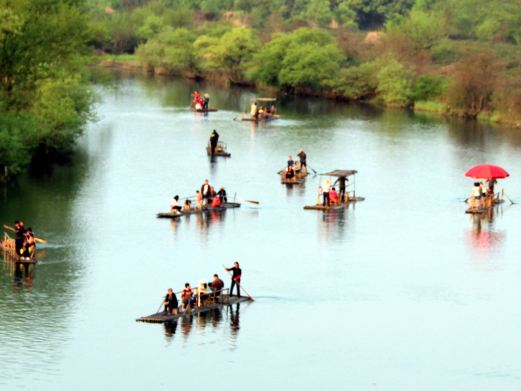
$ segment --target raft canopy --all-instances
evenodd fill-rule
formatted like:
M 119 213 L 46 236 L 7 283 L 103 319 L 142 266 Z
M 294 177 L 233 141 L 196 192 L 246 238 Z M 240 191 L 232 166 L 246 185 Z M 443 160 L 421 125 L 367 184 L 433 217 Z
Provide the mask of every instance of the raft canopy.
M 274 98 L 256 98 L 255 101 L 260 102 L 274 102 L 278 99 Z
M 342 177 L 346 177 L 357 174 L 358 171 L 356 170 L 333 170 L 333 171 L 326 173 L 319 174 L 325 176 Z

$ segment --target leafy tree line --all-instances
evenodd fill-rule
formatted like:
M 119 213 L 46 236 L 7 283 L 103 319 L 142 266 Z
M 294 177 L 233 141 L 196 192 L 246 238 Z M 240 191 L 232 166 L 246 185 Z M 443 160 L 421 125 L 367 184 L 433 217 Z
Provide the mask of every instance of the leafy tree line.
M 89 30 L 86 5 L 81 0 L 0 0 L 0 19 L 2 23 L 0 30 L 0 183 L 22 171 L 35 157 L 42 161 L 51 160 L 70 150 L 81 131 L 82 127 L 90 117 L 90 109 L 93 102 L 93 96 L 83 74 L 84 62 L 82 56 L 86 53 Z
M 323 94 L 347 100 L 380 102 L 384 105 L 441 111 L 449 114 L 474 118 L 486 114 L 497 120 L 518 120 L 521 116 L 521 53 L 518 49 L 521 37 L 521 0 L 219 0 L 152 0 L 146 1 L 114 0 L 110 3 L 116 11 L 107 13 L 102 7 L 91 5 L 91 22 L 96 38 L 90 43 L 100 50 L 113 53 L 134 53 L 151 70 L 191 77 L 219 78 L 234 83 L 253 83 L 277 87 L 289 93 Z

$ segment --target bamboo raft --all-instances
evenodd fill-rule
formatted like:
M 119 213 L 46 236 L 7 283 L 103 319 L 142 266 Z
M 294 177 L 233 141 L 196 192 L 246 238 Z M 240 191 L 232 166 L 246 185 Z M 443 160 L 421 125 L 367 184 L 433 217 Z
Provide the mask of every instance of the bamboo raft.
M 266 122 L 278 119 L 280 119 L 280 115 L 274 114 L 276 115 L 265 116 L 267 117 L 257 118 L 249 117 L 243 114 L 242 121 L 257 122 Z
M 492 200 L 488 200 L 485 204 L 484 206 L 474 206 L 474 201 L 471 201 L 471 206 L 464 212 L 467 214 L 482 214 L 486 213 L 492 209 L 496 206 L 501 204 L 505 201 L 501 198 L 495 198 Z
M 203 314 L 226 306 L 244 302 L 251 302 L 252 300 L 246 296 L 236 297 L 238 296 L 223 295 L 217 297 L 216 301 L 211 301 L 211 298 L 207 305 L 200 307 L 196 307 L 192 309 L 188 308 L 188 309 L 175 315 L 167 313 L 163 311 L 152 314 L 147 316 L 143 316 L 135 320 L 138 322 L 153 323 L 161 323 L 174 322 L 181 318 L 186 317 Z
M 300 172 L 295 174 L 296 175 L 292 178 L 286 178 L 285 174 L 286 172 L 286 168 L 285 168 L 280 171 L 281 183 L 282 184 L 290 185 L 295 184 L 299 184 L 303 183 L 306 177 L 308 176 L 308 172 L 306 167 L 303 167 Z
M 215 154 L 213 156 L 230 157 L 231 157 L 231 153 L 227 152 L 227 145 L 223 142 L 218 142 L 217 146 L 215 150 Z M 209 143 L 206 148 L 208 156 L 212 156 L 211 150 L 211 146 Z
M 325 206 L 321 204 L 318 204 L 314 205 L 310 205 L 304 206 L 304 210 L 310 210 L 329 211 L 336 211 L 341 210 L 345 208 L 345 204 L 339 204 L 335 205 Z
M 22 269 L 27 277 L 31 271 L 31 266 L 34 267 L 38 263 L 38 259 L 30 259 L 21 257 L 16 253 L 15 240 L 6 233 L 4 233 L 4 239 L 0 243 L 0 247 L 3 253 L 4 262 L 14 265 L 14 268 L 10 266 L 10 270 L 13 271 L 19 270 L 21 273 Z
M 234 208 L 238 208 L 242 205 L 239 203 L 232 202 L 223 203 L 220 207 L 203 207 L 202 209 L 198 209 L 192 208 L 192 210 L 183 212 L 182 211 L 176 214 L 169 212 L 161 212 L 157 214 L 157 218 L 171 218 L 169 219 L 178 218 L 184 216 L 192 215 L 197 214 L 202 214 L 214 211 L 217 212 L 222 212 L 228 209 Z
M 203 113 L 214 112 L 218 112 L 218 109 L 212 108 L 208 108 L 207 110 L 203 109 L 198 109 L 192 108 L 193 113 L 194 112 Z

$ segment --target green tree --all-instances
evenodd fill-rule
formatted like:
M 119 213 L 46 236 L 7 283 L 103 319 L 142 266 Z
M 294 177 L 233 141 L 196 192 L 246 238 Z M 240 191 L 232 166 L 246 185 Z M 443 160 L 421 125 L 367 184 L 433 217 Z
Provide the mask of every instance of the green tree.
M 333 15 L 330 8 L 330 4 L 329 0 L 309 0 L 306 9 L 305 15 L 304 15 L 307 19 L 316 21 L 320 26 L 326 26 L 332 21 Z
M 380 96 L 386 105 L 390 106 L 403 107 L 409 106 L 411 102 L 411 98 L 413 75 L 411 71 L 407 70 L 404 66 L 394 59 L 390 58 L 385 60 L 382 66 L 376 75 L 378 84 L 377 91 Z
M 344 59 L 332 36 L 323 30 L 316 29 L 300 28 L 288 34 L 279 34 L 254 56 L 248 74 L 249 78 L 260 81 L 266 84 L 284 87 L 310 88 L 331 87 L 340 71 L 340 67 Z
M 4 118 L 1 138 L 3 146 L 0 150 L 0 165 L 7 167 L 9 172 L 18 172 L 35 153 L 51 152 L 55 155 L 69 149 L 74 143 L 84 124 L 90 117 L 93 96 L 83 76 L 83 62 L 82 55 L 86 53 L 86 44 L 90 39 L 88 25 L 83 1 L 65 0 L 20 0 L 16 1 L 0 0 L 0 14 L 3 20 L 0 36 L 0 118 Z
M 195 57 L 193 43 L 195 40 L 195 34 L 190 30 L 183 28 L 174 29 L 170 27 L 166 27 L 155 37 L 149 40 L 144 44 L 140 45 L 137 50 L 137 54 L 142 61 L 155 67 L 165 67 L 175 74 L 180 74 L 184 72 L 190 71 L 195 68 Z
M 361 64 L 358 66 L 354 66 L 342 69 L 339 76 L 337 85 L 335 87 L 335 91 L 348 99 L 358 101 L 372 98 L 376 95 L 376 91 L 378 86 L 378 81 L 376 76 L 377 68 L 375 63 L 370 62 Z
M 434 44 L 447 35 L 446 30 L 443 25 L 443 18 L 439 15 L 415 9 L 405 16 L 400 16 L 389 21 L 386 25 L 386 30 L 387 34 L 398 34 L 412 41 L 413 45 L 416 50 L 426 49 L 430 49 Z
M 259 45 L 257 37 L 252 29 L 244 28 L 234 28 L 227 32 L 219 38 L 206 35 L 200 36 L 194 43 L 200 66 L 203 71 L 211 71 L 223 73 L 232 83 L 240 83 L 244 81 L 244 72 L 246 65 L 251 59 L 254 52 L 258 49 Z

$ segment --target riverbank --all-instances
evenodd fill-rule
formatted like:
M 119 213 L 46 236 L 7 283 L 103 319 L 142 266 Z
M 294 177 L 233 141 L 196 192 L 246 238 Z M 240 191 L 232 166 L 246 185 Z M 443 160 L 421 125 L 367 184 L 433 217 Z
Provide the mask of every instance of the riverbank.
M 227 86 L 231 84 L 243 85 L 260 88 L 264 91 L 268 91 L 274 94 L 283 95 L 289 93 L 270 86 L 260 86 L 253 83 L 231 83 L 229 79 L 223 75 L 216 73 L 210 73 L 200 74 L 193 72 L 174 72 L 165 67 L 155 67 L 145 64 L 135 55 L 128 54 L 118 55 L 103 54 L 103 55 L 92 56 L 88 61 L 91 66 L 117 70 L 130 73 L 159 76 L 180 77 L 197 80 L 205 80 L 220 83 Z M 419 113 L 423 112 L 432 113 L 447 117 L 462 118 L 462 116 L 450 110 L 450 107 L 445 103 L 431 100 L 429 101 L 417 101 L 407 109 L 403 108 L 403 110 L 411 110 Z M 478 121 L 503 126 L 515 128 L 521 128 L 521 118 L 508 118 L 504 115 L 498 112 L 491 112 L 483 111 L 474 119 Z M 297 89 L 291 92 L 299 96 L 311 96 L 344 101 L 348 104 L 353 101 L 346 97 L 328 90 L 320 89 Z M 385 106 L 378 98 L 370 100 L 365 100 L 362 102 L 380 107 Z

